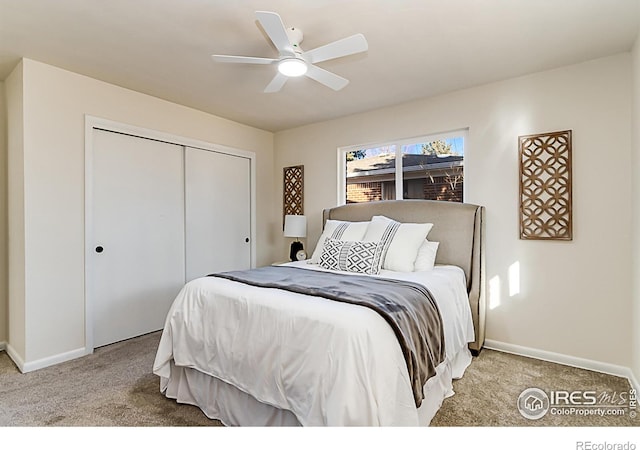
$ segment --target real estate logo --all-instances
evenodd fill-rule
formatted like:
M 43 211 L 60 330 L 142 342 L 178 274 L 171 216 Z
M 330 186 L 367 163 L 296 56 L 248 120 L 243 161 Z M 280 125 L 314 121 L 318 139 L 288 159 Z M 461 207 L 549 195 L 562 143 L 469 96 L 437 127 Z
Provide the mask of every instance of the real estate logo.
M 548 395 L 542 390 L 538 388 L 527 388 L 519 395 L 517 403 L 519 412 L 524 417 L 531 420 L 536 420 L 541 418 L 546 415 L 549 409 L 550 403 Z
M 606 392 L 599 392 L 592 390 L 550 390 L 548 393 L 538 388 L 526 388 L 518 397 L 517 406 L 520 413 L 523 417 L 532 420 L 540 419 L 548 413 L 552 415 L 605 416 L 622 416 L 627 415 L 632 419 L 637 418 L 637 397 L 635 389 L 619 392 L 614 391 Z

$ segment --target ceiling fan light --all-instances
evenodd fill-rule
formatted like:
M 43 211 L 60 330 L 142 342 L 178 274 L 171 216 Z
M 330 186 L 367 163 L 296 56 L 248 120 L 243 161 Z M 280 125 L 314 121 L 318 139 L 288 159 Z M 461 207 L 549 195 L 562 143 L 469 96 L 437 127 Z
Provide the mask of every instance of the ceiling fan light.
M 281 60 L 278 64 L 278 71 L 282 74 L 291 77 L 295 77 L 304 75 L 307 71 L 307 66 L 306 62 L 301 59 L 297 58 L 288 58 Z

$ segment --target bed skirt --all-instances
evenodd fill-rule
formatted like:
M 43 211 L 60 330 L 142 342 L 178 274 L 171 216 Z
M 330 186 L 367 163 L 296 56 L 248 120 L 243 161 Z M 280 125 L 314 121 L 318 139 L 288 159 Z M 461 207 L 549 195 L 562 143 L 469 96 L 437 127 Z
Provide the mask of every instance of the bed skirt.
M 171 360 L 170 369 L 171 373 L 170 378 L 160 377 L 160 391 L 167 397 L 175 400 L 179 403 L 194 405 L 200 408 L 207 417 L 220 420 L 225 426 L 301 426 L 300 422 L 292 412 L 263 403 L 232 385 L 192 368 L 177 366 Z M 444 399 L 454 395 L 452 380 L 462 377 L 472 358 L 469 348 L 465 347 L 454 357 L 446 360 L 436 368 L 436 375 L 429 379 L 424 387 L 425 399 L 416 411 L 415 423 L 387 424 L 391 426 L 413 425 L 428 426 L 441 406 Z M 373 425 L 356 422 L 340 424 L 346 426 L 355 425 L 360 426 Z

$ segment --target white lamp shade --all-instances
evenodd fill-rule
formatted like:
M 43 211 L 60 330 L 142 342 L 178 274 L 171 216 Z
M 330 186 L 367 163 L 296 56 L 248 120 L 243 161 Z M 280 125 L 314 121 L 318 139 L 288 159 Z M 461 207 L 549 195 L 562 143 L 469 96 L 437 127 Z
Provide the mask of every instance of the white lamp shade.
M 306 216 L 302 215 L 285 215 L 284 236 L 287 237 L 294 237 L 298 238 L 302 237 L 306 237 L 307 223 Z

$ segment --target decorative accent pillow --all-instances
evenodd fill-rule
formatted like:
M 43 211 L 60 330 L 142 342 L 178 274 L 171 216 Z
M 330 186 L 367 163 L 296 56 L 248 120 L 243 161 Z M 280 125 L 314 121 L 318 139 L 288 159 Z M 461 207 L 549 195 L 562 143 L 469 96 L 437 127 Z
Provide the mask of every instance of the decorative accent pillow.
M 382 255 L 384 248 L 383 243 L 379 242 L 345 241 L 329 238 L 325 240 L 322 253 L 320 259 L 320 266 L 327 269 L 361 273 L 371 275 L 379 274 L 382 263 Z
M 322 254 L 325 240 L 329 238 L 350 241 L 361 241 L 367 229 L 369 222 L 352 222 L 333 220 L 327 220 L 323 232 L 320 237 L 309 263 L 320 264 L 320 258 Z
M 425 240 L 420 247 L 414 265 L 414 271 L 425 271 L 432 270 L 435 264 L 435 261 L 439 244 L 439 242 L 434 242 Z
M 362 240 L 365 241 L 380 241 L 390 226 L 395 229 L 391 237 L 391 241 L 383 260 L 382 268 L 389 270 L 401 272 L 413 272 L 415 267 L 414 264 L 420 247 L 434 225 L 431 223 L 401 223 L 384 216 L 374 216 L 372 219 Z

